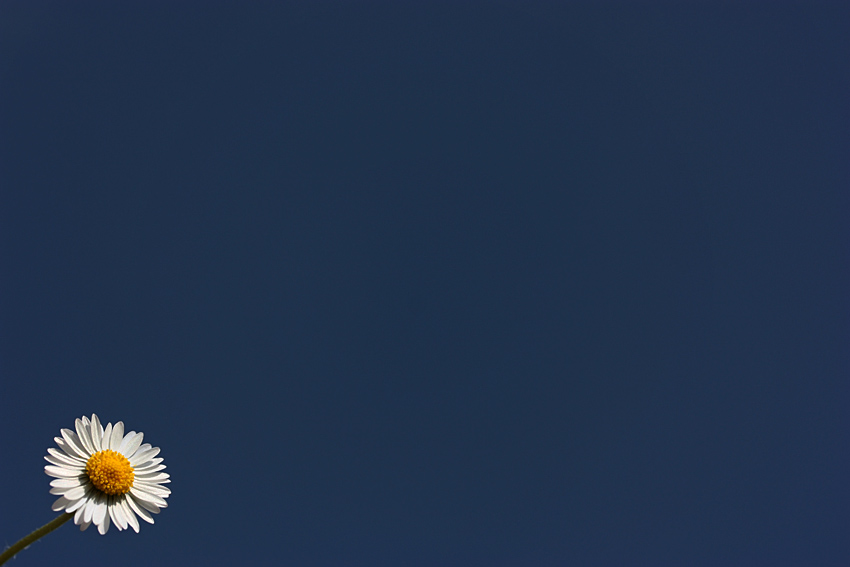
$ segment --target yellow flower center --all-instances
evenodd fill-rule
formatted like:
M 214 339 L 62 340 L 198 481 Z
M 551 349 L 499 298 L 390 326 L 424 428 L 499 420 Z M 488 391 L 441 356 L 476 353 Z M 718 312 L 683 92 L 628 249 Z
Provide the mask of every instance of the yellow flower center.
M 134 480 L 134 470 L 127 458 L 118 452 L 111 450 L 103 450 L 92 455 L 86 463 L 86 472 L 90 480 L 95 487 L 106 494 L 113 495 L 125 494 L 130 491 Z

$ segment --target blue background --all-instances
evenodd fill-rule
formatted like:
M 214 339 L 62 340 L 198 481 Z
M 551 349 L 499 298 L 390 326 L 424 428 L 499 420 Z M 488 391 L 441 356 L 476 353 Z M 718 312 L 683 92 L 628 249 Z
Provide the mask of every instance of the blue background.
M 65 526 L 20 555 L 15 564 L 402 566 L 498 565 L 577 566 L 849 565 L 850 559 L 849 354 L 850 13 L 838 3 L 606 3 L 500 2 L 491 3 L 229 2 L 5 2 L 0 5 L 0 328 L 0 536 L 7 545 L 53 517 L 43 458 L 55 435 L 85 413 L 124 423 L 161 448 L 173 480 L 169 507 L 138 535 L 113 529 L 104 537 Z

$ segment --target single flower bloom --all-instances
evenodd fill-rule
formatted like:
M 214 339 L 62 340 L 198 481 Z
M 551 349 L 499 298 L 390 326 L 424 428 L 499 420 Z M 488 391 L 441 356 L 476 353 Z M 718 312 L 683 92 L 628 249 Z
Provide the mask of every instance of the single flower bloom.
M 143 434 L 131 431 L 125 435 L 123 422 L 102 426 L 97 416 L 93 414 L 91 420 L 84 416 L 75 422 L 76 432 L 69 429 L 61 429 L 61 437 L 54 438 L 61 451 L 50 447 L 45 458 L 51 464 L 45 467 L 45 472 L 52 477 L 50 493 L 61 497 L 51 506 L 53 510 L 74 514 L 74 521 L 83 531 L 94 522 L 100 534 L 105 534 L 113 522 L 120 531 L 129 527 L 139 532 L 138 516 L 149 523 L 154 524 L 153 516 L 168 505 L 165 500 L 170 494 L 170 490 L 162 485 L 170 482 L 161 458 L 156 457 L 161 450 L 147 443 L 142 444 Z

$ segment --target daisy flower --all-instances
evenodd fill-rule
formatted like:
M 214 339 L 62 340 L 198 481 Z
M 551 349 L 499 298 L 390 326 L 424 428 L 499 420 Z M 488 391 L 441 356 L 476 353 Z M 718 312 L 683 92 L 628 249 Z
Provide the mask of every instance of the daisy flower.
M 142 444 L 143 434 L 132 431 L 125 434 L 123 422 L 102 426 L 97 416 L 93 414 L 91 420 L 84 416 L 75 422 L 76 432 L 69 429 L 61 429 L 61 437 L 54 438 L 60 450 L 49 448 L 45 459 L 51 464 L 45 467 L 45 472 L 52 477 L 50 493 L 60 496 L 52 506 L 52 510 L 74 514 L 74 522 L 84 531 L 94 522 L 100 534 L 105 534 L 113 522 L 120 531 L 129 527 L 139 532 L 138 516 L 149 523 L 154 524 L 153 516 L 168 505 L 165 500 L 170 494 L 170 490 L 162 485 L 170 482 L 168 473 L 160 472 L 166 468 L 161 459 L 156 457 L 161 450 L 147 443 Z

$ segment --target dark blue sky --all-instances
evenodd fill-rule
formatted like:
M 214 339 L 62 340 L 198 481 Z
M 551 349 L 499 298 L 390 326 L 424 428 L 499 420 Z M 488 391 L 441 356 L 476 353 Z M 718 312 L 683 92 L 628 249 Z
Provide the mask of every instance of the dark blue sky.
M 557 6 L 554 2 L 440 3 L 15 2 L 0 3 L 0 431 L 0 543 L 9 544 L 54 516 L 42 457 L 60 430 L 85 413 L 124 423 L 160 447 L 173 480 L 169 508 L 138 534 L 62 528 L 20 555 L 15 565 L 139 565 L 457 566 L 826 566 L 850 564 L 849 374 L 850 12 L 838 3 L 705 3 L 674 8 L 668 3 Z

